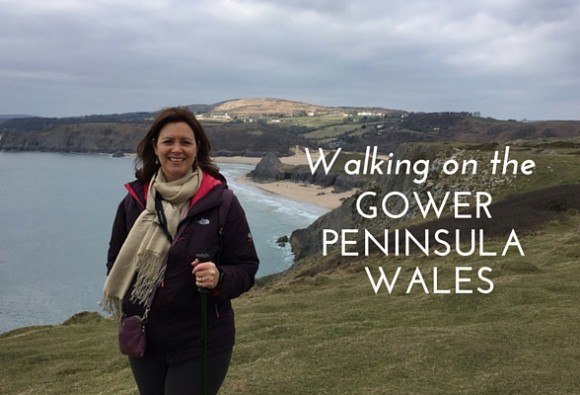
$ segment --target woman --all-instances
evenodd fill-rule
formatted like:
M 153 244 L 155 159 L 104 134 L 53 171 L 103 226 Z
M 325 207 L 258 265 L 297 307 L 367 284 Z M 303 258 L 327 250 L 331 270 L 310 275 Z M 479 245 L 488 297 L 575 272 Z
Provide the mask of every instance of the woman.
M 145 355 L 141 358 L 128 357 L 140 394 L 200 394 L 200 364 L 205 364 L 205 394 L 216 394 L 227 372 L 234 343 L 234 316 L 230 301 L 252 287 L 259 262 L 244 212 L 235 196 L 228 192 L 226 182 L 209 157 L 210 145 L 208 138 L 193 114 L 184 108 L 169 108 L 159 114 L 137 148 L 136 180 L 126 185 L 128 193 L 119 206 L 114 223 L 108 253 L 108 272 L 102 306 L 116 317 L 137 315 L 143 316 L 147 303 L 151 304 L 146 327 L 147 338 Z M 206 350 L 202 352 L 202 322 L 207 325 Z M 201 315 L 203 297 L 207 305 L 207 314 L 203 321 Z M 162 214 L 156 212 L 156 197 L 161 197 Z M 165 227 L 159 224 L 164 213 L 167 223 Z M 203 289 L 209 290 L 209 295 L 202 296 Z M 198 259 L 202 253 L 206 259 Z M 204 352 L 207 358 L 200 360 Z

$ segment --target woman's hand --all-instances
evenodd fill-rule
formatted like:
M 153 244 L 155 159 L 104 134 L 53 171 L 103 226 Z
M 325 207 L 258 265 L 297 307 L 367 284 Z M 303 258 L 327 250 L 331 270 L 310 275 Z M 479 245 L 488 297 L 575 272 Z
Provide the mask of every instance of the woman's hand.
M 198 259 L 195 259 L 191 264 L 193 267 L 192 273 L 196 278 L 196 285 L 202 288 L 213 289 L 217 287 L 220 275 L 218 270 L 216 266 L 213 262 L 209 261 L 200 263 Z

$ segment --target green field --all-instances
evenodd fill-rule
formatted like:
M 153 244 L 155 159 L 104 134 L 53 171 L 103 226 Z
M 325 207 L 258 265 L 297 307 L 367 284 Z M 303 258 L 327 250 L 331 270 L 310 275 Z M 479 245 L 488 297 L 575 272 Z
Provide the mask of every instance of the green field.
M 337 125 L 329 126 L 317 129 L 314 131 L 304 134 L 303 136 L 310 139 L 315 140 L 322 142 L 331 141 L 344 134 L 346 134 L 354 136 L 358 136 L 373 130 L 370 126 L 368 130 L 362 129 L 360 124 L 343 124 L 341 125 Z
M 342 115 L 328 115 L 312 117 L 300 117 L 284 118 L 280 120 L 282 126 L 296 126 L 309 128 L 311 130 L 301 135 L 304 137 L 313 140 L 319 143 L 327 143 L 335 140 L 343 135 L 360 136 L 366 133 L 373 131 L 378 122 L 356 122 L 350 121 Z
M 282 125 L 287 125 L 300 126 L 314 129 L 321 128 L 333 125 L 338 125 L 344 123 L 344 119 L 343 115 L 337 114 L 331 115 L 325 115 L 313 117 L 297 117 L 283 118 L 280 120 Z
M 523 238 L 526 257 L 512 255 L 501 258 L 445 258 L 413 257 L 395 259 L 372 257 L 364 261 L 344 258 L 340 269 L 329 267 L 314 275 L 325 263 L 317 259 L 305 263 L 277 281 L 255 289 L 235 303 L 238 326 L 238 336 L 234 359 L 221 394 L 361 394 L 365 393 L 436 394 L 458 393 L 465 394 L 576 394 L 580 392 L 580 282 L 580 215 L 571 215 Z M 0 336 L 0 387 L 5 394 L 132 394 L 135 389 L 127 362 L 117 351 L 114 322 L 93 316 L 66 325 L 25 328 Z M 425 295 L 418 286 L 408 295 L 404 292 L 413 269 L 419 265 L 427 274 L 434 265 L 440 268 L 440 287 L 452 287 L 451 270 L 456 265 L 479 267 L 484 265 L 492 267 L 495 290 L 490 295 Z M 380 265 L 389 270 L 403 266 L 402 284 L 391 296 L 384 290 L 375 295 L 364 271 L 365 265 L 374 268 Z
M 494 156 L 494 151 L 499 151 L 499 158 L 503 160 L 506 146 L 510 146 L 509 159 L 517 161 L 520 167 L 524 161 L 532 160 L 535 164 L 531 175 L 523 175 L 518 167 L 518 173 L 510 185 L 504 185 L 494 193 L 494 201 L 509 195 L 527 192 L 537 189 L 580 182 L 580 137 L 563 141 L 559 140 L 554 141 L 546 140 L 516 141 L 499 144 L 469 144 L 457 142 L 430 143 L 443 159 L 451 158 L 452 155 L 457 155 L 458 150 L 463 152 L 456 159 L 461 166 L 462 160 L 475 159 L 478 164 L 477 172 L 482 174 L 491 169 L 490 161 Z M 452 184 L 467 180 L 473 177 L 470 173 L 462 174 L 460 172 L 454 175 L 439 174 L 439 180 Z M 514 169 L 510 164 L 508 168 L 508 177 Z M 496 175 L 501 178 L 501 166 L 499 166 Z M 417 146 L 424 145 L 421 143 L 407 143 L 408 145 Z M 357 155 L 364 156 L 363 152 Z M 395 155 L 392 159 L 398 159 Z

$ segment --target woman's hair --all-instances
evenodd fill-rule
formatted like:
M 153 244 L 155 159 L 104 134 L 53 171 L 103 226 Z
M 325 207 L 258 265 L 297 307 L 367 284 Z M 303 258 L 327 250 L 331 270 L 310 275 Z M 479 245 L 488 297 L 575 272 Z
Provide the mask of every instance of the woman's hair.
M 191 111 L 184 107 L 172 107 L 162 110 L 156 117 L 145 136 L 139 143 L 137 147 L 137 156 L 135 166 L 135 176 L 142 182 L 148 182 L 158 170 L 160 166 L 157 162 L 157 158 L 154 150 L 154 146 L 162 129 L 167 125 L 171 123 L 184 122 L 188 124 L 193 131 L 197 149 L 197 154 L 193 166 L 194 170 L 198 166 L 205 172 L 215 177 L 219 177 L 219 170 L 210 157 L 211 146 L 208 138 L 202 127 Z

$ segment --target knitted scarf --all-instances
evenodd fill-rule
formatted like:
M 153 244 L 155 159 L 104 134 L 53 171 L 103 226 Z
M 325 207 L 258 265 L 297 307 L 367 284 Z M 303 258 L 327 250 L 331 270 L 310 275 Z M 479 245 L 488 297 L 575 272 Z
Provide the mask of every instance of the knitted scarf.
M 155 194 L 160 193 L 163 198 L 163 207 L 167 220 L 169 233 L 174 237 L 180 220 L 181 210 L 187 210 L 189 201 L 198 190 L 202 180 L 202 172 L 199 168 L 182 178 L 172 182 L 167 183 L 160 169 L 150 182 L 146 207 L 137 219 L 122 246 L 111 270 L 106 280 L 100 305 L 115 318 L 120 318 L 122 302 L 136 274 L 136 281 L 130 296 L 131 301 L 142 305 L 146 304 L 154 289 L 164 277 L 166 266 L 163 262 L 170 247 L 170 242 L 159 223 L 155 208 Z

